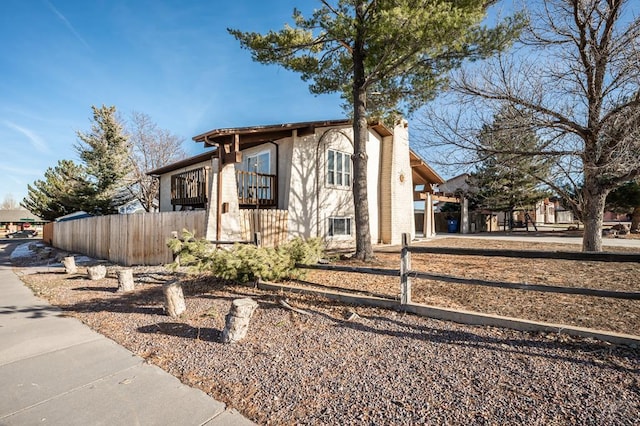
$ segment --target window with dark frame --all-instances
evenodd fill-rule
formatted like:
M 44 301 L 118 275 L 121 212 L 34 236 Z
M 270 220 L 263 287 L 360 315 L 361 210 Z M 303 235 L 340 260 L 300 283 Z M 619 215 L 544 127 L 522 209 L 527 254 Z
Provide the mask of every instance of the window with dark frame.
M 328 236 L 351 236 L 351 217 L 330 217 L 329 220 Z

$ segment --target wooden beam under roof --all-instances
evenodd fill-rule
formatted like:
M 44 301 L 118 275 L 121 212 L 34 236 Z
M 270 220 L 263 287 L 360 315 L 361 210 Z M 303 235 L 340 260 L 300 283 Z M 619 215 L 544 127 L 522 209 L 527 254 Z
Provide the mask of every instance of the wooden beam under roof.
M 240 145 L 244 146 L 248 144 L 257 144 L 280 139 L 292 136 L 294 131 L 297 131 L 299 136 L 305 136 L 313 134 L 317 128 L 322 127 L 349 126 L 351 121 L 342 119 L 344 120 L 334 120 L 296 123 L 288 123 L 272 125 L 248 127 L 216 129 L 194 137 L 193 140 L 197 142 L 203 142 L 207 145 L 215 145 L 219 144 L 230 143 L 235 135 L 238 135 L 240 139 Z
M 445 182 L 443 178 L 438 175 L 429 165 L 412 150 L 410 150 L 410 166 L 412 171 L 413 183 L 415 185 L 422 184 L 431 186 L 435 184 L 440 184 Z

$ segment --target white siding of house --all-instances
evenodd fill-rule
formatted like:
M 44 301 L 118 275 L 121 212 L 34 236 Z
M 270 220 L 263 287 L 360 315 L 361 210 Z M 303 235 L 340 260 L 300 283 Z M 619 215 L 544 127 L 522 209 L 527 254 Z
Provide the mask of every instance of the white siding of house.
M 277 141 L 279 158 L 277 176 L 278 174 L 278 208 L 286 210 L 289 203 L 291 188 L 291 179 L 292 159 L 294 142 L 294 138 L 290 137 Z
M 355 214 L 353 201 L 352 186 L 331 185 L 327 183 L 327 151 L 330 149 L 351 155 L 354 151 L 353 144 L 353 134 L 351 126 L 339 129 L 330 128 L 317 129 L 315 135 L 303 137 L 295 137 L 291 144 L 291 157 L 287 155 L 288 141 L 281 144 L 281 181 L 286 181 L 281 185 L 283 205 L 289 212 L 289 231 L 292 236 L 308 237 L 324 237 L 329 248 L 353 247 L 355 243 Z M 375 134 L 370 132 L 367 144 L 368 164 L 368 186 L 370 229 L 373 243 L 379 241 L 379 182 L 381 158 L 381 139 Z M 328 236 L 329 217 L 351 218 L 351 236 Z M 351 168 L 351 179 L 353 182 L 353 168 Z

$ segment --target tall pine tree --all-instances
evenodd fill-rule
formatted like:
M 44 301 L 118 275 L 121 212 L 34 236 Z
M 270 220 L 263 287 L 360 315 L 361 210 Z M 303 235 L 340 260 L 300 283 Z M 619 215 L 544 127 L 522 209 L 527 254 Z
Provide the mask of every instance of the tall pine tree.
M 82 209 L 83 207 L 77 195 L 86 179 L 86 176 L 84 168 L 70 160 L 60 160 L 56 166 L 52 168 L 48 168 L 44 175 L 44 179 L 35 181 L 32 185 L 28 185 L 28 195 L 23 200 L 21 205 L 34 214 L 46 220 L 51 221 L 59 217 Z
M 129 175 L 131 168 L 128 139 L 116 114 L 116 106 L 103 106 L 99 108 L 92 106 L 93 116 L 93 123 L 89 132 L 76 132 L 79 140 L 75 147 L 86 171 L 86 177 L 82 183 L 77 194 L 83 211 L 96 215 L 116 214 L 119 207 L 131 201 L 133 197 L 127 189 Z
M 631 214 L 631 230 L 635 232 L 640 231 L 640 181 L 631 181 L 626 183 L 610 193 L 607 197 L 607 207 L 615 211 Z
M 433 97 L 445 81 L 447 72 L 460 66 L 465 59 L 484 58 L 505 48 L 520 28 L 519 20 L 508 19 L 491 28 L 481 25 L 488 7 L 495 1 L 397 0 L 320 0 L 320 5 L 310 17 L 304 17 L 298 9 L 293 12 L 294 26 L 285 25 L 283 29 L 262 34 L 231 29 L 229 31 L 243 46 L 251 51 L 253 59 L 264 64 L 276 64 L 301 74 L 302 80 L 309 81 L 312 94 L 340 92 L 353 119 L 354 152 L 353 157 L 353 196 L 355 212 L 356 259 L 370 260 L 373 255 L 371 240 L 367 185 L 367 125 L 369 119 L 396 115 L 399 109 L 414 110 Z
M 493 211 L 511 212 L 518 209 L 529 209 L 548 194 L 541 188 L 540 179 L 549 173 L 549 164 L 544 158 L 518 154 L 517 152 L 531 152 L 541 144 L 533 129 L 528 125 L 528 119 L 517 110 L 510 108 L 506 108 L 496 115 L 492 124 L 484 126 L 478 136 L 479 151 L 479 163 L 468 181 L 470 187 L 468 196 L 475 206 Z

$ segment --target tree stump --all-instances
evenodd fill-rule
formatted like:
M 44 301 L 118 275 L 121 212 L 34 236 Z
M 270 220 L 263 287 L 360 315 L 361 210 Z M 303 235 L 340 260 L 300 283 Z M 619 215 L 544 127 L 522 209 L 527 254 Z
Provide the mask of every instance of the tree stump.
M 92 266 L 87 268 L 87 273 L 90 280 L 100 280 L 106 277 L 106 273 L 107 271 L 105 266 L 103 265 L 95 265 L 97 266 Z
M 186 310 L 186 306 L 183 293 L 182 287 L 178 281 L 172 281 L 163 285 L 163 292 L 165 300 L 164 307 L 165 311 L 169 316 L 173 317 L 177 317 L 182 314 Z
M 244 298 L 242 299 L 235 299 L 232 303 L 231 308 L 225 319 L 225 327 L 222 333 L 221 341 L 224 343 L 233 343 L 243 339 L 246 335 L 248 330 L 250 319 L 258 305 L 255 301 L 249 298 Z
M 118 279 L 118 292 L 126 292 L 133 291 L 135 286 L 133 276 L 133 269 L 124 269 L 118 271 L 117 275 Z
M 66 273 L 69 274 L 73 274 L 77 273 L 77 268 L 75 263 L 75 259 L 73 256 L 69 256 L 62 259 L 62 264 L 64 265 Z

